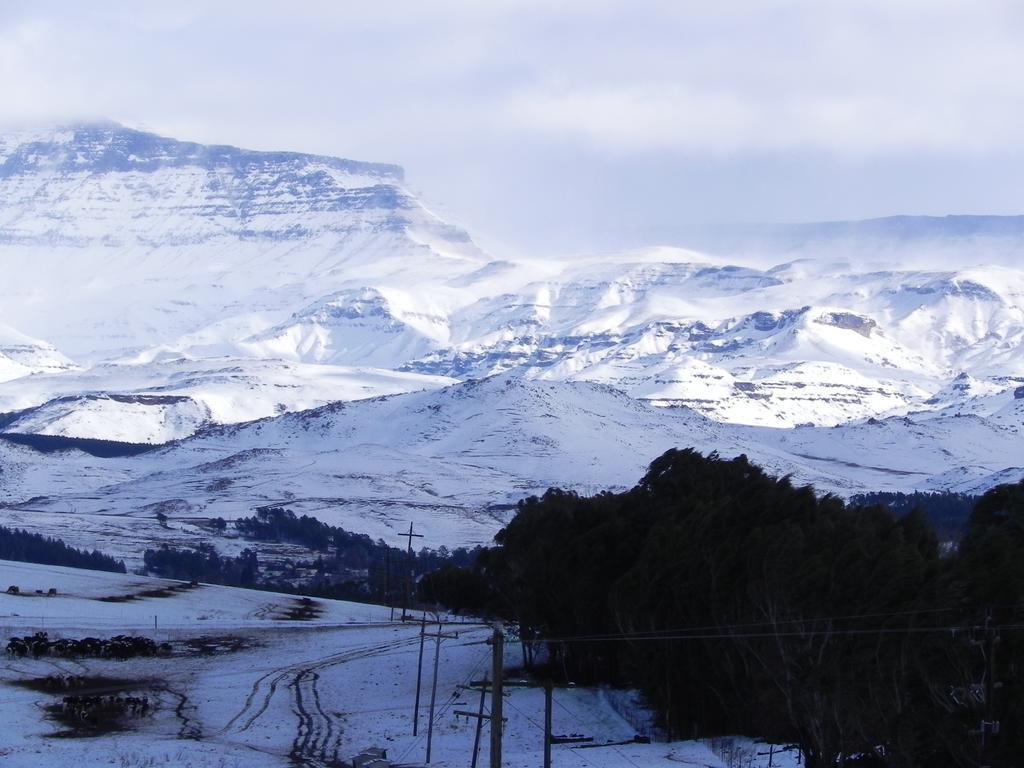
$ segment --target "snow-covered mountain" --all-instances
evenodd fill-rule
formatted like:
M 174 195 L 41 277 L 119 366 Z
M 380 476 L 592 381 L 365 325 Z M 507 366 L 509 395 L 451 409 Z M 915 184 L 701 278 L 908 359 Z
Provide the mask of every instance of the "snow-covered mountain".
M 5 267 L 3 316 L 14 326 L 48 340 L 78 362 L 121 357 L 187 338 L 189 345 L 214 353 L 223 342 L 244 338 L 286 318 L 292 312 L 354 281 L 371 282 L 399 276 L 408 281 L 454 277 L 481 267 L 486 260 L 465 233 L 437 219 L 404 189 L 400 167 L 292 153 L 260 152 L 180 142 L 110 124 L 79 125 L 0 141 L 0 257 Z
M 327 406 L 242 425 L 208 428 L 195 437 L 138 455 L 101 459 L 74 450 L 47 454 L 0 439 L 0 498 L 6 499 L 5 520 L 34 531 L 61 527 L 64 537 L 85 545 L 93 538 L 126 531 L 156 540 L 209 534 L 197 524 L 210 518 L 250 515 L 255 508 L 275 503 L 375 537 L 390 538 L 411 521 L 435 545 L 485 543 L 504 524 L 515 501 L 557 485 L 587 494 L 633 486 L 653 458 L 671 447 L 685 446 L 730 457 L 742 453 L 771 472 L 840 496 L 867 490 L 951 490 L 974 492 L 1024 477 L 1024 399 L 1009 391 L 972 400 L 972 408 L 948 407 L 938 411 L 834 427 L 805 427 L 789 430 L 720 424 L 686 408 L 658 408 L 605 385 L 582 382 L 537 381 L 510 373 L 439 389 Z M 174 524 L 170 533 L 156 523 L 156 512 L 167 514 Z
M 260 152 L 182 142 L 106 123 L 0 136 L 0 258 L 5 276 L 0 325 L 0 430 L 16 438 L 90 438 L 169 447 L 130 458 L 100 460 L 0 444 L 5 499 L 41 512 L 177 509 L 189 514 L 222 514 L 285 498 L 320 514 L 354 505 L 383 526 L 395 510 L 432 510 L 470 541 L 495 521 L 481 510 L 554 485 L 596 488 L 631 484 L 651 458 L 672 445 L 748 454 L 771 469 L 840 493 L 872 488 L 983 487 L 1024 467 L 1018 435 L 1024 368 L 1024 270 L 980 264 L 968 238 L 946 239 L 964 248 L 959 268 L 924 268 L 846 259 L 830 250 L 828 225 L 775 266 L 676 248 L 656 248 L 550 260 L 492 258 L 463 231 L 438 218 L 407 189 L 398 167 L 287 152 Z M 985 227 L 1016 232 L 1015 224 L 992 220 Z M 921 241 L 918 222 L 900 246 Z M 400 394 L 346 407 L 336 403 Z
M 28 336 L 0 323 L 0 383 L 39 373 L 53 373 L 74 370 L 74 364 L 50 344 Z
M 117 395 L 148 394 L 123 385 L 125 378 L 160 379 L 160 373 L 139 371 L 172 360 L 218 360 L 222 367 L 253 365 L 248 382 L 263 380 L 274 363 L 355 366 L 467 379 L 515 369 L 527 377 L 607 382 L 657 404 L 685 404 L 721 421 L 787 427 L 809 422 L 828 425 L 928 408 L 962 372 L 1003 390 L 1024 378 L 1020 347 L 1024 332 L 1024 273 L 1017 269 L 973 266 L 969 248 L 959 270 L 882 269 L 837 261 L 825 254 L 765 268 L 736 265 L 723 258 L 666 248 L 543 262 L 492 260 L 464 232 L 438 219 L 405 188 L 399 167 L 293 153 L 253 151 L 180 142 L 110 124 L 90 124 L 0 139 L 0 257 L 5 267 L 5 297 L 0 320 L 51 343 L 74 361 L 110 374 L 108 387 L 94 375 L 90 389 Z M 919 241 L 926 225 L 901 219 L 901 226 L 870 226 L 867 235 Z M 1016 220 L 971 219 L 970 236 L 1017 232 Z M 860 232 L 857 228 L 822 225 L 803 234 L 812 241 Z M 226 424 L 254 417 L 249 409 L 219 410 L 214 419 Z M 942 219 L 937 234 L 963 239 L 964 223 Z M 286 411 L 326 402 L 327 398 L 282 398 Z M 54 366 L 19 368 L 4 362 L 4 378 Z M 43 405 L 45 388 L 30 387 L 39 397 L 21 407 Z M 53 348 L 43 347 L 59 365 L 70 366 Z
M 341 400 L 354 400 L 441 387 L 454 382 L 446 378 L 385 370 L 246 359 L 191 359 L 179 358 L 134 365 L 101 364 L 85 370 L 24 377 L 0 384 L 0 413 L 8 413 L 0 422 L 0 432 L 49 435 L 144 444 L 161 444 L 187 437 L 208 426 L 254 420 L 315 407 Z

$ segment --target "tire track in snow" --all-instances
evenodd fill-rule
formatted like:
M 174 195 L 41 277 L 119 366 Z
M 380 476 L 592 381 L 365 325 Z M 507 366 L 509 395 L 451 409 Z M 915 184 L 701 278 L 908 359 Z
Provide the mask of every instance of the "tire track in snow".
M 270 707 L 272 702 L 283 686 L 291 692 L 292 710 L 298 719 L 296 736 L 292 743 L 291 756 L 293 760 L 310 765 L 333 764 L 342 738 L 334 719 L 323 707 L 318 686 L 321 671 L 332 666 L 375 657 L 419 642 L 417 635 L 339 652 L 311 663 L 305 662 L 275 669 L 265 674 L 254 682 L 242 707 L 220 731 L 218 735 L 224 735 L 230 732 L 241 734 L 251 729 Z

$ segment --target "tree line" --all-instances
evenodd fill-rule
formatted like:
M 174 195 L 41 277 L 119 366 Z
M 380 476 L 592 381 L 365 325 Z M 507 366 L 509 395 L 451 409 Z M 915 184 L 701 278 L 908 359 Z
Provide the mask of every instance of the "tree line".
M 215 517 L 209 524 L 213 530 L 223 534 L 231 526 L 243 538 L 250 541 L 294 544 L 308 549 L 311 555 L 306 558 L 278 560 L 272 563 L 261 562 L 255 550 L 248 548 L 236 557 L 221 554 L 212 544 L 204 543 L 188 548 L 176 548 L 165 545 L 144 551 L 144 565 L 147 573 L 164 577 L 296 593 L 318 597 L 397 604 L 404 601 L 409 582 L 445 566 L 469 567 L 482 548 L 449 550 L 446 546 L 413 550 L 411 559 L 406 549 L 334 526 L 307 515 L 298 515 L 286 508 L 273 506 L 257 509 L 253 515 L 229 522 Z
M 638 686 L 670 736 L 697 737 L 742 733 L 800 746 L 809 768 L 840 765 L 929 766 L 1019 765 L 1024 751 L 1024 661 L 1020 623 L 1024 594 L 1024 484 L 998 487 L 977 500 L 958 548 L 942 547 L 924 513 L 914 509 L 897 518 L 883 506 L 855 506 L 769 476 L 742 456 L 729 460 L 673 449 L 657 459 L 635 489 L 586 498 L 557 489 L 521 502 L 515 517 L 470 569 L 443 568 L 420 581 L 420 596 L 455 608 L 499 615 L 518 623 L 526 665 L 543 665 L 547 674 L 578 682 Z
M 255 551 L 247 548 L 235 557 L 220 554 L 214 546 L 207 543 L 201 543 L 189 549 L 177 549 L 164 544 L 155 549 L 146 549 L 143 558 L 145 573 L 172 579 L 198 581 L 232 586 L 251 587 L 256 585 L 259 573 L 259 562 Z
M 937 492 L 917 492 L 912 493 L 890 492 L 876 492 L 856 494 L 850 497 L 848 505 L 858 507 L 881 506 L 887 508 L 895 517 L 901 517 L 915 510 L 923 514 L 941 541 L 958 542 L 966 532 L 970 515 L 979 497 L 975 495 L 945 491 Z
M 76 549 L 55 538 L 47 537 L 20 529 L 16 529 L 0 526 L 0 559 L 122 573 L 127 572 L 124 563 L 96 550 L 89 551 Z
M 307 515 L 298 516 L 288 508 L 276 507 L 259 508 L 253 516 L 235 519 L 232 524 L 241 536 L 249 540 L 283 542 L 298 544 L 314 551 L 331 554 L 343 565 L 360 568 L 382 564 L 387 560 L 406 560 L 408 554 L 405 548 L 392 546 L 379 539 L 375 541 L 368 535 L 354 533 Z M 415 574 L 427 573 L 446 563 L 461 566 L 472 564 L 479 549 L 457 548 L 453 550 L 441 545 L 438 549 L 424 548 L 413 551 L 412 568 Z M 224 531 L 229 524 L 221 518 L 214 520 L 215 528 Z

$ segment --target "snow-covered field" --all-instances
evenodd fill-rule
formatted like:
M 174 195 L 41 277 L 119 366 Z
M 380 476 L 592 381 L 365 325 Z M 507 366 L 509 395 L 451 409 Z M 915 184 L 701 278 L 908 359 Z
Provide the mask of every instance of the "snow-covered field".
M 323 600 L 314 601 L 318 616 L 308 620 L 287 619 L 298 601 L 291 596 L 205 585 L 190 588 L 165 580 L 0 561 L 0 584 L 20 586 L 21 595 L 0 594 L 0 625 L 8 637 L 46 631 L 51 639 L 140 635 L 171 644 L 170 655 L 118 661 L 98 658 L 6 657 L 0 677 L 5 725 L 0 754 L 4 766 L 82 765 L 254 768 L 295 765 L 332 766 L 370 746 L 383 747 L 397 764 L 420 765 L 424 762 L 434 641 L 427 642 L 418 737 L 412 736 L 420 624 L 391 622 L 388 608 Z M 767 766 L 766 747 L 740 738 L 731 742 L 629 743 L 637 731 L 620 702 L 630 695 L 582 688 L 558 688 L 554 694 L 553 733 L 593 737 L 589 745 L 554 745 L 554 765 L 602 768 L 693 765 L 714 768 Z M 444 633 L 459 635 L 441 641 L 431 766 L 465 766 L 470 759 L 476 725 L 453 713 L 478 708 L 479 691 L 464 687 L 490 669 L 489 626 L 457 622 L 444 625 Z M 504 766 L 534 768 L 542 757 L 543 692 L 539 689 L 512 687 L 505 701 Z M 103 695 L 148 697 L 146 714 L 124 716 L 118 729 L 93 734 L 57 721 L 46 709 L 68 695 L 86 695 L 92 688 Z M 504 663 L 510 669 L 517 665 L 517 647 L 509 642 Z M 796 765 L 794 753 L 775 754 L 775 766 Z M 481 760 L 486 765 L 488 736 L 485 727 Z M 65 690 L 59 678 L 81 687 Z M 54 587 L 57 596 L 36 594 Z

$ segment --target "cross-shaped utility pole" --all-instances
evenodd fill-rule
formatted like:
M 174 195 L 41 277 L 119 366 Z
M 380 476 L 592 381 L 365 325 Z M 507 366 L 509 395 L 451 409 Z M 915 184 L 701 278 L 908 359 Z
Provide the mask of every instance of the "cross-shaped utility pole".
M 423 538 L 424 535 L 413 533 L 413 523 L 410 521 L 409 531 L 402 535 L 408 539 L 407 558 L 408 572 L 407 570 L 404 600 L 402 615 L 402 621 L 406 620 L 411 598 L 411 594 L 414 577 L 413 568 L 414 568 L 412 542 L 412 538 Z

